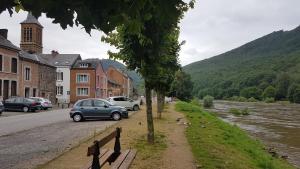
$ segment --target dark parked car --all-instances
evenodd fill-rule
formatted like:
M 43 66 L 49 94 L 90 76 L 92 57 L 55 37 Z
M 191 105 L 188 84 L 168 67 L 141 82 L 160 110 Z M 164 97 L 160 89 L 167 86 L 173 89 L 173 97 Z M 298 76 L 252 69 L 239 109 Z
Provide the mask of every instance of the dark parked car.
M 4 107 L 2 102 L 0 100 L 0 115 L 1 117 L 3 110 L 4 112 Z
M 70 112 L 70 117 L 74 120 L 72 121 L 78 122 L 87 119 L 95 119 L 106 118 L 116 120 L 120 120 L 122 117 L 127 118 L 128 114 L 127 110 L 123 107 L 114 105 L 105 100 L 101 99 L 84 99 L 76 102 Z
M 3 102 L 4 108 L 5 110 L 14 111 L 21 111 L 26 112 L 31 111 L 33 112 L 37 110 L 40 110 L 40 103 L 28 98 L 18 97 L 14 97 L 16 98 L 11 98 L 4 101 Z

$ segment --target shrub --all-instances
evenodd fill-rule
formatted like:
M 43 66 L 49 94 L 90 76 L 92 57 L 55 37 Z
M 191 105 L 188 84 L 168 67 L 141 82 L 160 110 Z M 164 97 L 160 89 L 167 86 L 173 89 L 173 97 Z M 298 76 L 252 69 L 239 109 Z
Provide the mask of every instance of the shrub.
M 244 115 L 249 115 L 250 113 L 249 109 L 248 108 L 244 108 L 243 110 L 242 108 L 241 114 Z
M 227 100 L 234 101 L 243 102 L 247 102 L 247 98 L 238 96 L 234 96 L 230 98 Z
M 252 97 L 248 99 L 248 102 L 257 102 L 258 100 L 253 97 Z
M 250 98 L 253 97 L 256 99 L 260 100 L 260 98 L 261 100 L 262 90 L 256 87 L 248 87 L 243 89 L 242 89 L 240 93 L 240 95 L 246 98 Z
M 276 90 L 273 86 L 269 86 L 264 90 L 263 94 L 263 98 L 275 98 L 276 94 Z
M 199 99 L 195 97 L 195 98 L 192 99 L 191 104 L 201 106 Z
M 233 114 L 238 116 L 242 114 L 240 110 L 236 108 L 231 108 L 229 111 L 229 113 Z
M 289 87 L 288 92 L 288 98 L 290 102 L 295 103 L 300 103 L 300 85 L 298 84 L 293 84 Z
M 274 97 L 269 98 L 270 97 L 265 98 L 264 102 L 265 101 L 267 103 L 274 103 L 275 101 Z
M 298 87 L 295 91 L 293 95 L 293 99 L 294 103 L 300 103 L 300 87 Z
M 249 109 L 247 108 L 243 108 L 245 109 L 240 110 L 236 108 L 232 108 L 229 110 L 229 114 L 230 113 L 237 116 L 244 115 L 249 115 L 250 113 Z
M 214 98 L 211 96 L 208 95 L 204 97 L 203 100 L 203 105 L 205 108 L 209 108 L 213 106 L 213 102 Z

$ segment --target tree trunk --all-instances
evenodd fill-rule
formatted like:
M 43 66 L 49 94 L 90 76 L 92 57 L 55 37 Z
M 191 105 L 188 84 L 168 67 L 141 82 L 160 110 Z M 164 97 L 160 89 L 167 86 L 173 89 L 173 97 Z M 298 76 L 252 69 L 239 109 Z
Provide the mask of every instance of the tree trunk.
M 157 115 L 160 120 L 162 116 L 162 113 L 161 115 L 162 112 L 162 105 L 161 94 L 162 96 L 161 92 L 157 91 Z
M 147 83 L 146 81 L 145 83 L 145 88 L 146 92 L 145 90 L 146 96 L 146 103 L 147 121 L 148 133 L 147 137 L 148 139 L 148 143 L 153 144 L 154 144 L 154 128 L 152 112 L 152 102 L 151 93 L 151 89 Z
M 164 101 L 165 103 L 164 96 L 165 98 L 164 92 L 158 92 L 157 99 L 157 107 L 158 111 L 157 109 L 158 118 L 161 119 L 162 117 L 162 113 L 164 109 Z

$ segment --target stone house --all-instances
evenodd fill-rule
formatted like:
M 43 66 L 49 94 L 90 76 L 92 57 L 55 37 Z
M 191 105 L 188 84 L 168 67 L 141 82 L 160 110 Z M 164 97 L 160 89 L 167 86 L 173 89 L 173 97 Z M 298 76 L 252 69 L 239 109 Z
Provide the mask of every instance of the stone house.
M 55 78 L 53 79 L 51 78 L 55 84 L 55 93 L 56 101 L 59 103 L 70 103 L 70 94 L 71 78 L 70 80 L 72 66 L 79 60 L 81 60 L 81 58 L 80 54 L 60 54 L 56 51 L 52 51 L 52 53 L 50 54 L 40 54 L 39 56 L 48 61 L 51 65 L 55 66 L 56 69 L 55 74 Z
M 0 29 L 0 100 L 4 100 L 12 96 L 18 96 L 19 94 L 19 88 L 18 90 L 20 72 L 19 63 L 18 51 L 22 50 L 10 42 L 7 38 L 8 29 Z

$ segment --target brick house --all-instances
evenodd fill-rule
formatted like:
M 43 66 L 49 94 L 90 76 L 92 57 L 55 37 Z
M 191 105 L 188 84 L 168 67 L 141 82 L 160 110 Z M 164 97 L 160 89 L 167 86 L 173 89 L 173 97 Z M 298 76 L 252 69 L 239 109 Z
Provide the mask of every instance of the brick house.
M 20 71 L 18 64 L 19 66 L 19 60 L 18 53 L 21 49 L 14 45 L 8 40 L 7 39 L 7 34 L 8 30 L 6 29 L 0 29 L 0 100 L 4 100 L 12 96 L 16 96 L 19 95 L 19 88 L 18 90 Z
M 100 97 L 101 92 L 100 94 L 99 92 L 100 86 L 100 78 L 102 66 L 101 65 L 99 59 L 88 59 L 84 60 L 78 60 L 74 65 L 71 70 L 71 74 L 70 81 L 71 79 L 70 102 L 74 104 L 77 100 L 87 98 L 93 98 Z M 98 89 L 98 93 L 97 95 L 97 91 Z

